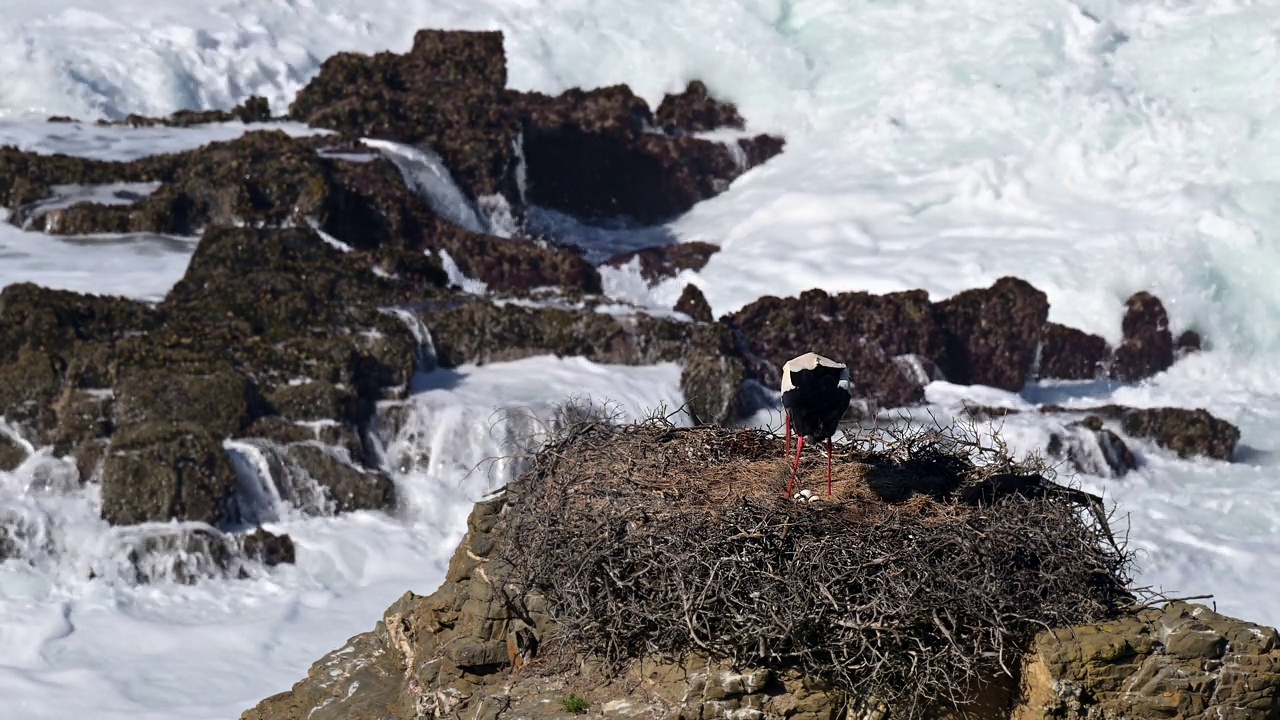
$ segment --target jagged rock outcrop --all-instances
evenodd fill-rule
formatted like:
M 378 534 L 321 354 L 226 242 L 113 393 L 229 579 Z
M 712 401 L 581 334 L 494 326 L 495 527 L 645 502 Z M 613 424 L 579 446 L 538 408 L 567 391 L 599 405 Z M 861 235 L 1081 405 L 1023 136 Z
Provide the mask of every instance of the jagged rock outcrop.
M 1198 604 L 1174 602 L 1164 607 L 1107 623 L 1046 631 L 1038 639 L 1023 668 L 1021 698 L 1012 715 L 1013 720 L 1078 720 L 1112 718 L 1231 718 L 1241 720 L 1270 720 L 1280 716 L 1280 647 L 1275 629 L 1227 617 Z
M 1123 341 L 1115 351 L 1112 370 L 1115 377 L 1124 381 L 1138 380 L 1168 369 L 1174 362 L 1174 340 L 1170 330 L 1167 313 L 1161 301 L 1146 291 L 1136 293 L 1126 300 L 1126 310 L 1122 323 Z
M 687 284 L 673 307 L 678 312 L 683 312 L 695 320 L 702 322 L 713 322 L 714 318 L 709 304 L 700 289 L 692 284 Z
M 711 256 L 720 250 L 719 246 L 699 241 L 691 241 L 641 249 L 636 251 L 616 254 L 610 257 L 605 264 L 616 267 L 621 267 L 637 260 L 640 275 L 651 284 L 670 277 L 674 277 L 684 270 L 698 271 L 705 267 Z
M 924 290 L 878 295 L 856 292 L 831 295 L 817 289 L 804 292 L 796 298 L 763 297 L 724 318 L 739 333 L 750 362 L 750 377 L 768 386 L 776 386 L 782 362 L 814 347 L 849 364 L 856 396 L 887 406 L 911 405 L 923 401 L 922 385 L 938 376 L 959 384 L 979 384 L 1019 392 L 1029 382 L 1045 379 L 1084 380 L 1111 377 L 1126 381 L 1140 380 L 1168 368 L 1173 360 L 1173 342 L 1161 302 L 1147 293 L 1137 293 L 1130 299 L 1124 318 L 1125 341 L 1114 352 L 1102 337 L 1047 321 L 1049 306 L 1045 294 L 1019 279 L 1006 276 L 987 288 L 967 290 L 943 301 L 931 302 Z M 1199 336 L 1192 332 L 1185 339 L 1187 348 L 1198 347 Z
M 781 150 L 781 139 L 764 137 L 744 139 L 737 152 L 723 144 L 687 135 L 716 121 L 740 128 L 743 122 L 732 106 L 709 99 L 702 84 L 692 84 L 687 92 L 664 101 L 663 119 L 671 129 L 652 132 L 653 116 L 647 104 L 624 86 L 585 91 L 572 89 L 557 97 L 506 90 L 506 67 L 502 33 L 421 30 L 408 53 L 338 54 L 323 62 L 319 74 L 299 94 L 289 109 L 291 117 L 309 124 L 360 135 L 428 146 L 440 154 L 470 198 L 488 205 L 498 198 L 519 218 L 527 201 L 586 218 L 627 216 L 646 223 L 666 219 L 723 190 L 733 178 Z
M 129 162 L 107 162 L 23 152 L 0 147 L 0 197 L 12 211 L 9 222 L 56 234 L 152 232 L 191 236 L 215 225 L 279 228 L 311 226 L 356 249 L 370 253 L 402 269 L 405 251 L 447 251 L 462 272 L 499 291 L 558 286 L 596 293 L 600 289 L 599 273 L 576 253 L 544 244 L 472 232 L 439 216 L 425 199 L 406 184 L 402 171 L 390 160 L 368 150 L 345 139 L 330 137 L 293 138 L 278 130 L 263 130 L 182 153 L 152 156 Z M 159 186 L 136 201 L 120 204 L 84 202 L 49 210 L 40 202 L 53 195 L 53 185 L 99 185 L 112 182 L 153 182 Z

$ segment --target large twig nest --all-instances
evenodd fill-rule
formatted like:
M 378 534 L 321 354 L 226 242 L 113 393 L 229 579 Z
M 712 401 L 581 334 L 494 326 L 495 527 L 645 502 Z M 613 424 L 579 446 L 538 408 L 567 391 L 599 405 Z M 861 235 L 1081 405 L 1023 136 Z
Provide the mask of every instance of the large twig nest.
M 788 475 L 781 438 L 764 431 L 677 427 L 655 420 L 625 427 L 585 420 L 545 446 L 512 490 L 515 502 L 502 552 L 519 587 L 544 593 L 557 623 L 557 638 L 613 667 L 645 655 L 700 652 L 748 666 L 789 667 L 829 679 L 855 699 L 887 703 L 900 716 L 915 716 L 936 703 L 963 704 L 973 698 L 983 678 L 1015 670 L 1020 653 L 1039 630 L 1111 617 L 1134 601 L 1127 589 L 1130 555 L 1114 542 L 1096 497 L 1051 483 L 1037 461 L 1015 462 L 1000 444 L 984 446 L 972 428 L 919 430 L 900 427 L 847 439 L 836 446 L 834 495 L 826 496 L 825 458 L 815 450 L 801 466 L 802 483 L 820 498 L 813 502 L 782 497 Z

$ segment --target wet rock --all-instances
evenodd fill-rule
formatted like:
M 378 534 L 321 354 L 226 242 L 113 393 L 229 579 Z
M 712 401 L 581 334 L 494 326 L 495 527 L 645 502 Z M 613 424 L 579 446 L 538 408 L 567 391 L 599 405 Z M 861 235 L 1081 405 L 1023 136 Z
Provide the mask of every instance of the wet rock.
M 589 220 L 627 217 L 644 224 L 653 224 L 687 211 L 697 202 L 721 193 L 733 179 L 750 167 L 745 161 L 763 160 L 771 149 L 780 147 L 780 142 L 757 144 L 754 153 L 735 152 L 722 143 L 682 134 L 670 135 L 646 131 L 653 119 L 647 104 L 626 86 L 615 86 L 586 91 L 572 89 L 555 98 L 536 93 L 510 93 L 524 127 L 524 151 L 528 188 L 527 201 Z
M 866 293 L 844 293 L 833 296 L 819 290 L 810 290 L 793 299 L 766 297 L 752 303 L 726 318 L 743 340 L 750 359 L 750 377 L 768 388 L 779 387 L 782 365 L 791 358 L 811 350 L 848 364 L 855 398 L 874 399 L 890 407 L 915 404 L 923 400 L 923 390 L 913 370 L 892 360 L 899 355 L 915 355 L 926 358 L 939 357 L 946 343 L 945 331 L 935 318 L 927 294 L 920 290 L 879 296 Z
M 290 536 L 286 534 L 277 535 L 259 527 L 253 531 L 242 536 L 239 541 L 246 557 L 269 567 L 281 564 L 293 564 L 297 558 L 294 544 Z
M 1066 460 L 1078 472 L 1104 477 L 1122 477 L 1129 471 L 1138 468 L 1137 459 L 1121 437 L 1103 425 L 1101 418 L 1092 415 L 1066 426 L 1064 433 L 1053 433 L 1046 451 L 1052 457 Z
M 10 191 L 23 196 L 11 206 L 13 223 L 56 234 L 151 232 L 191 236 L 212 225 L 244 226 L 260 228 L 315 227 L 352 248 L 376 254 L 402 248 L 416 252 L 447 250 L 462 272 L 500 290 L 565 285 L 591 292 L 599 291 L 599 274 L 574 252 L 528 241 L 472 233 L 438 216 L 425 199 L 406 185 L 401 169 L 379 155 L 358 163 L 317 152 L 343 141 L 325 137 L 293 138 L 280 131 L 255 131 L 231 141 L 214 143 L 184 153 L 152 156 L 128 163 L 91 161 L 71 165 L 53 157 L 19 153 L 9 159 L 16 172 L 28 172 L 34 187 Z M 97 184 L 117 181 L 153 181 L 161 184 L 154 192 L 131 204 L 107 205 L 89 202 L 46 211 L 31 202 L 50 196 L 52 184 Z M 4 170 L 5 155 L 0 151 L 0 171 Z M 434 277 L 420 279 L 434 285 Z
M 343 513 L 358 510 L 386 510 L 395 506 L 395 487 L 393 481 L 382 472 L 359 467 L 333 453 L 313 444 L 300 444 L 288 446 L 285 452 L 287 459 L 303 470 L 325 490 L 326 497 L 332 508 L 331 512 Z
M 687 284 L 681 294 L 674 307 L 677 312 L 683 312 L 698 322 L 713 322 L 714 318 L 710 307 L 705 297 L 697 286 L 691 284 Z
M 236 478 L 219 441 L 198 425 L 150 422 L 119 430 L 115 433 L 103 465 L 101 482 L 102 516 L 113 525 L 126 525 L 152 521 L 189 520 L 205 522 L 216 527 L 232 521 Z
M 1186 330 L 1179 335 L 1175 341 L 1175 353 L 1176 359 L 1192 353 L 1201 351 L 1202 347 L 1202 339 L 1199 333 L 1193 330 Z
M 1034 360 L 1042 329 L 1047 320 L 1049 306 L 1046 295 L 1021 279 L 1006 277 L 1000 279 L 990 288 L 965 291 L 935 305 L 940 325 L 946 329 L 948 336 L 946 351 L 937 362 L 947 378 L 956 383 L 985 385 L 1011 391 L 1020 391 L 1026 383 Z
M 692 241 L 642 249 L 637 251 L 617 254 L 609 258 L 605 264 L 614 267 L 622 267 L 637 259 L 640 275 L 652 285 L 663 279 L 674 277 L 684 270 L 698 271 L 705 267 L 711 256 L 720 250 L 719 246 L 699 241 Z
M 700 81 L 695 80 L 688 84 L 686 90 L 679 94 L 666 94 L 655 113 L 655 124 L 669 134 L 680 132 L 696 133 L 723 128 L 741 129 L 745 128 L 745 122 L 733 104 L 719 102 L 710 97 L 706 85 Z
M 1055 323 L 1045 323 L 1041 336 L 1040 352 L 1037 379 L 1088 380 L 1105 376 L 1112 349 L 1103 338 Z
M 247 377 L 228 365 L 213 365 L 207 368 L 190 371 L 165 372 L 154 370 L 128 374 L 115 387 L 113 424 L 119 426 L 140 424 L 149 421 L 165 421 L 197 424 L 215 437 L 229 437 L 237 434 L 262 410 L 255 407 L 255 387 Z
M 238 120 L 247 124 L 272 120 L 269 102 L 262 96 L 250 96 L 242 103 L 228 111 L 215 109 L 211 110 L 179 110 L 166 117 L 150 117 L 137 114 L 128 114 L 119 124 L 131 127 L 150 127 L 157 126 L 180 127 L 192 127 L 205 124 L 230 122 Z M 99 124 L 114 124 L 101 122 Z
M 42 444 L 42 438 L 54 428 L 58 419 L 52 405 L 61 392 L 66 362 L 62 357 L 27 345 L 17 348 L 17 356 L 12 361 L 0 365 L 0 414 L 26 438 L 36 440 L 37 444 Z
M 276 535 L 260 528 L 248 534 L 234 535 L 213 529 L 191 528 L 171 531 L 151 532 L 136 537 L 128 555 L 135 582 L 147 584 L 166 582 L 193 584 L 201 580 L 221 578 L 242 579 L 252 576 L 250 565 L 269 567 L 296 561 L 293 540 L 286 534 Z
M 300 91 L 290 107 L 291 118 L 319 127 L 428 147 L 440 154 L 456 181 L 474 199 L 489 195 L 503 195 L 514 204 L 519 201 L 518 173 L 520 124 L 515 112 L 501 98 L 507 79 L 502 33 L 422 30 L 415 35 L 412 48 L 403 55 L 384 52 L 373 56 L 341 52 L 322 63 L 319 74 Z
M 1128 408 L 1122 409 L 1106 408 L 1113 416 L 1118 416 L 1124 432 L 1132 436 L 1150 438 L 1159 445 L 1175 451 L 1181 457 L 1185 458 L 1198 455 L 1220 460 L 1230 460 L 1240 439 L 1240 431 L 1234 424 L 1215 417 L 1204 409 L 1162 408 Z
M 1043 413 L 1084 413 L 1088 415 L 1084 421 L 1089 428 L 1100 429 L 1102 420 L 1118 421 L 1123 432 L 1130 437 L 1151 439 L 1158 446 L 1173 450 L 1181 457 L 1202 456 L 1220 460 L 1230 460 L 1239 441 L 1240 431 L 1234 424 L 1216 417 L 1204 409 L 1165 408 L 1138 408 L 1116 405 L 1097 406 L 1084 409 L 1072 409 L 1054 405 L 1046 405 L 1039 408 Z
M 1168 325 L 1168 317 L 1162 302 L 1150 293 L 1144 291 L 1133 294 L 1126 302 L 1126 310 L 1122 323 L 1123 341 L 1116 349 L 1111 372 L 1117 379 L 1128 382 L 1141 380 L 1168 369 L 1174 362 L 1174 349 L 1173 338 Z
M 315 421 L 343 417 L 353 417 L 358 415 L 358 406 L 359 400 L 349 387 L 328 382 L 303 379 L 277 385 L 266 397 L 267 402 L 275 413 L 291 420 L 300 421 Z
M 23 463 L 29 454 L 25 445 L 4 432 L 0 429 L 0 471 L 12 471 Z
M 1057 629 L 1039 634 L 1023 667 L 1021 696 L 1013 714 L 1014 720 L 1121 717 L 1138 719 L 1180 717 L 1230 717 L 1245 720 L 1272 718 L 1280 711 L 1280 659 L 1276 630 L 1221 615 L 1202 605 L 1174 601 L 1160 609 L 1154 609 L 1103 624 Z
M 443 308 L 429 309 L 420 315 L 434 337 L 438 363 L 445 368 L 467 363 L 507 362 L 537 355 L 579 356 L 598 362 L 632 365 L 680 361 L 684 366 L 682 385 L 688 398 L 700 398 L 690 404 L 704 421 L 724 422 L 735 415 L 744 372 L 743 361 L 728 328 L 719 324 L 693 323 L 645 315 L 620 316 L 587 309 L 571 310 L 553 307 L 529 307 L 483 301 L 472 301 Z

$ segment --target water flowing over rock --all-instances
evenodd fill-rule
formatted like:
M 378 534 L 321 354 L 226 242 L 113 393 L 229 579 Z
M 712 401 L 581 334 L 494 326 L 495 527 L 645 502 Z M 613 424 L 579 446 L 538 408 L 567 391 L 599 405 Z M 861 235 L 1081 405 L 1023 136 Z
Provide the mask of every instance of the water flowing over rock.
M 781 151 L 781 140 L 744 139 L 736 151 L 723 143 L 691 137 L 686 133 L 716 127 L 741 128 L 742 122 L 733 106 L 710 100 L 700 82 L 664 103 L 662 117 L 671 130 L 652 132 L 653 116 L 647 104 L 624 86 L 585 91 L 572 89 L 557 97 L 506 90 L 506 66 L 502 33 L 421 30 L 408 53 L 338 54 L 323 62 L 319 74 L 298 95 L 290 109 L 291 117 L 318 127 L 427 147 L 439 153 L 472 200 L 499 196 L 519 219 L 526 202 L 543 205 L 587 219 L 626 216 L 646 224 L 666 219 L 723 190 L 733 178 Z

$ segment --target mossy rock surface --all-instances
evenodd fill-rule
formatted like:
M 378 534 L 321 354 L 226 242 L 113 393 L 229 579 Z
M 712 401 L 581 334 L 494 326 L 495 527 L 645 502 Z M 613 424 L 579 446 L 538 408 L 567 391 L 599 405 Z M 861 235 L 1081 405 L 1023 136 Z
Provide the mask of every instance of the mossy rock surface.
M 122 525 L 173 520 L 187 520 L 205 522 L 218 528 L 237 520 L 235 504 L 236 477 L 219 439 L 198 425 L 155 421 L 120 429 L 114 435 L 104 462 L 101 481 L 102 515 L 111 524 Z

